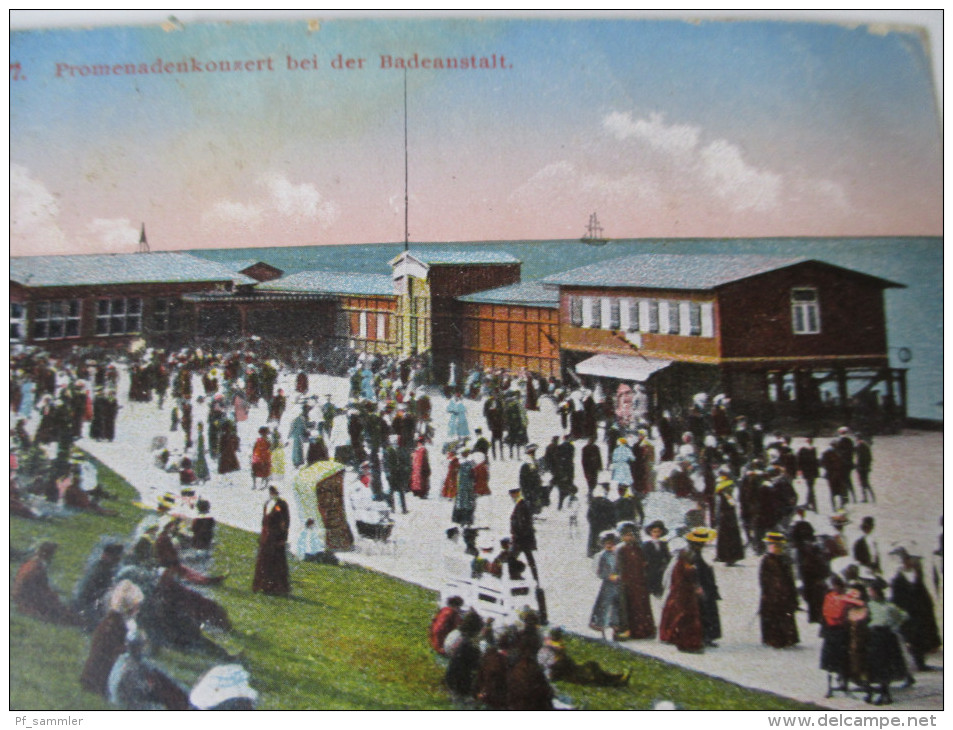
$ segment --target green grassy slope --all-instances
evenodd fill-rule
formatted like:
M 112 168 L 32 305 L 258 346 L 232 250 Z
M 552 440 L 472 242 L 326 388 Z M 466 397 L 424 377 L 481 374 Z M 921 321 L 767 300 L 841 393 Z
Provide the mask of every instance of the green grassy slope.
M 212 592 L 227 609 L 235 627 L 228 646 L 242 651 L 240 660 L 250 671 L 253 686 L 261 695 L 259 707 L 266 710 L 366 709 L 454 709 L 442 682 L 443 670 L 427 646 L 427 627 L 437 604 L 434 592 L 356 566 L 329 566 L 291 561 L 293 595 L 286 599 L 253 594 L 250 590 L 258 536 L 220 525 L 217 529 L 216 563 L 232 572 L 225 585 Z M 629 688 L 605 689 L 560 685 L 557 690 L 588 709 L 647 709 L 655 699 L 672 699 L 685 709 L 808 709 L 812 706 L 743 688 L 581 638 L 569 639 L 570 654 L 580 661 L 595 659 L 610 671 L 632 670 Z M 88 651 L 89 637 L 75 628 L 50 626 L 10 611 L 10 710 L 101 710 L 110 708 L 101 698 L 80 689 L 78 678 Z M 51 580 L 63 597 L 68 597 L 94 545 L 103 534 L 127 537 L 142 516 L 133 488 L 100 463 L 100 478 L 106 489 L 120 498 L 108 505 L 119 511 L 119 516 L 78 515 L 46 522 L 10 518 L 11 549 L 16 553 L 51 538 L 61 545 L 51 568 Z M 190 685 L 217 660 L 210 656 L 163 650 L 155 660 L 185 685 Z M 19 563 L 11 561 L 11 580 Z

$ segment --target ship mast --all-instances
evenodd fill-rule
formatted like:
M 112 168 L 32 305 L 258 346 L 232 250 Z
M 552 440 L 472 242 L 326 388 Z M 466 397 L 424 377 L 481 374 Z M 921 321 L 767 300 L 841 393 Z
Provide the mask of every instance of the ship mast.
M 602 238 L 603 228 L 599 223 L 596 212 L 593 212 L 590 216 L 586 231 L 587 231 L 586 239 L 598 240 Z

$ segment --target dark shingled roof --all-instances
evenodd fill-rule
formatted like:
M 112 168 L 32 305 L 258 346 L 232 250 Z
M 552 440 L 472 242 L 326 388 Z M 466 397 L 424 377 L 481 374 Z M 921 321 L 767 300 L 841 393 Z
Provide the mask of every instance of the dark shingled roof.
M 836 269 L 858 276 L 874 280 L 884 287 L 898 287 L 902 285 L 821 261 L 804 257 L 775 257 L 744 255 L 646 254 L 618 258 L 574 269 L 547 277 L 541 281 L 551 284 L 574 286 L 621 287 L 660 289 L 709 290 L 751 277 L 809 262 Z
M 471 303 L 482 303 L 535 306 L 554 309 L 559 307 L 559 293 L 556 287 L 544 285 L 538 282 L 524 282 L 458 297 L 460 301 Z
M 50 256 L 12 257 L 10 261 L 10 280 L 31 287 L 44 287 L 152 283 L 173 283 L 233 281 L 239 284 L 255 284 L 256 280 L 239 273 L 227 265 L 179 252 L 154 252 L 125 254 L 85 254 Z
M 256 290 L 263 291 L 312 292 L 339 294 L 370 295 L 378 296 L 382 295 L 395 296 L 393 278 L 388 274 L 376 274 L 322 271 L 303 271 L 257 285 Z

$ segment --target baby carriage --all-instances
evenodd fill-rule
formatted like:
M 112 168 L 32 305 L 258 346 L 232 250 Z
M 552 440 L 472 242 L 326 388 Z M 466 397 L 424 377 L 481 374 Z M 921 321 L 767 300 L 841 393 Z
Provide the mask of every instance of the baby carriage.
M 394 522 L 390 505 L 386 502 L 373 499 L 370 490 L 357 481 L 352 481 L 349 490 L 349 510 L 353 517 L 359 540 L 363 543 L 362 552 L 382 552 L 386 548 L 394 549 L 395 545 L 392 536 Z

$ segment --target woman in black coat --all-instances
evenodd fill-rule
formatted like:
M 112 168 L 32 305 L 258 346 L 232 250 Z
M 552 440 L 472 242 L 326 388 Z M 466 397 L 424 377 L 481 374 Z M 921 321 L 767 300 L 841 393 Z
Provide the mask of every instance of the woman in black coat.
M 909 647 L 919 670 L 926 669 L 925 656 L 938 648 L 941 642 L 934 612 L 934 606 L 923 579 L 922 567 L 918 556 L 911 555 L 901 547 L 898 552 L 903 562 L 902 568 L 891 581 L 892 603 L 907 613 L 909 617 L 901 627 L 901 632 Z

